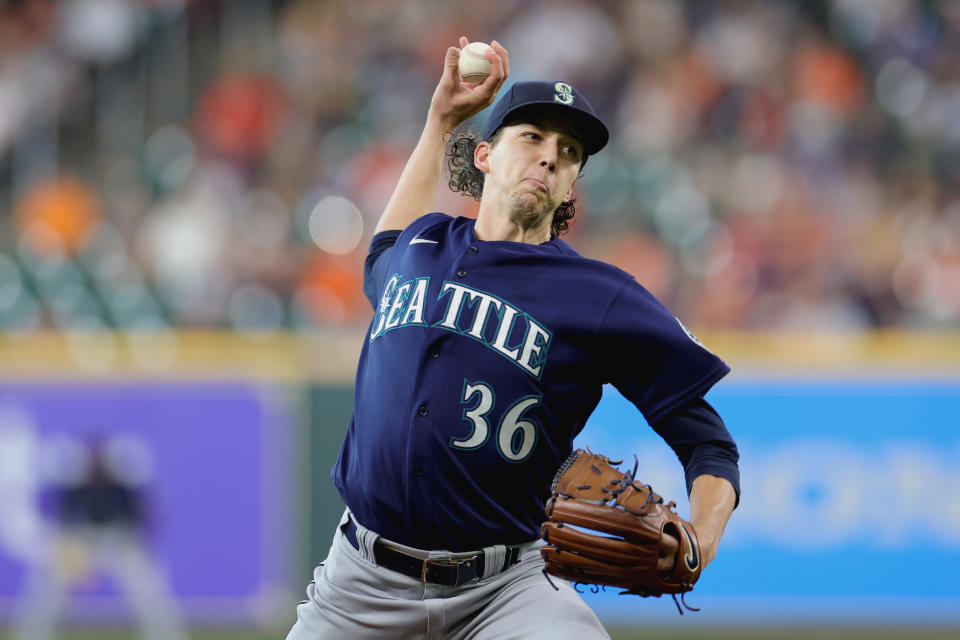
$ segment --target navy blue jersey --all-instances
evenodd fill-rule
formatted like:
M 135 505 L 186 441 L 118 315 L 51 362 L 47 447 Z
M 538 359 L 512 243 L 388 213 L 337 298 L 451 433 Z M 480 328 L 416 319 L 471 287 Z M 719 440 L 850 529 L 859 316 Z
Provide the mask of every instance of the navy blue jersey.
M 460 551 L 537 539 L 550 483 L 557 469 L 572 450 L 572 442 L 599 401 L 604 383 L 611 383 L 637 406 L 651 425 L 707 390 L 730 369 L 692 337 L 674 316 L 629 274 L 605 263 L 582 257 L 558 237 L 539 245 L 505 241 L 479 242 L 474 232 L 474 220 L 433 213 L 418 219 L 397 236 L 394 246 L 371 254 L 365 274 L 365 290 L 376 310 L 360 358 L 356 382 L 354 414 L 331 477 L 358 522 L 392 540 L 418 548 Z

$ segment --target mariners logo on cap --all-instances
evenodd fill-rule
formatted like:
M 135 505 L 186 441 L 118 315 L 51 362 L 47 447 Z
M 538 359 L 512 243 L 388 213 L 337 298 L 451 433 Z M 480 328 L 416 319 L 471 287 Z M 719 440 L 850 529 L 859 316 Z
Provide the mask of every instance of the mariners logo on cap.
M 573 88 L 570 85 L 563 82 L 557 82 L 554 86 L 554 101 L 566 105 L 571 105 L 574 100 Z

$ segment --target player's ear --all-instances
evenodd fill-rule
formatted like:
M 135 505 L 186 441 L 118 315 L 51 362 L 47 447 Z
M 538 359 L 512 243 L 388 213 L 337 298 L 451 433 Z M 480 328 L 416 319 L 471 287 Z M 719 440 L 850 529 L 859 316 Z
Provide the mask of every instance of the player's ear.
M 491 143 L 487 141 L 480 141 L 474 151 L 474 164 L 482 173 L 489 173 L 489 158 L 492 147 Z
M 573 198 L 573 193 L 577 178 L 575 178 L 569 189 L 562 202 L 565 204 L 570 202 Z

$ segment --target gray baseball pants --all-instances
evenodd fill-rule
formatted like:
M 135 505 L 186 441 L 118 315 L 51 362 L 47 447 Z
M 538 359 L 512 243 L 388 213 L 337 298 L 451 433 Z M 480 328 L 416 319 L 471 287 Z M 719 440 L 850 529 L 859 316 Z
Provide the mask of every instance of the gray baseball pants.
M 456 587 L 429 584 L 375 564 L 373 550 L 377 535 L 357 524 L 358 551 L 347 540 L 341 531 L 349 516 L 346 512 L 335 534 L 328 558 L 314 571 L 314 580 L 307 588 L 307 599 L 297 607 L 297 619 L 286 640 L 316 640 L 332 638 L 370 639 L 531 640 L 590 640 L 609 637 L 594 613 L 567 581 L 551 578 L 558 591 L 545 579 L 538 541 L 522 551 L 520 562 L 500 573 Z M 496 556 L 497 548 L 490 548 L 484 552 Z

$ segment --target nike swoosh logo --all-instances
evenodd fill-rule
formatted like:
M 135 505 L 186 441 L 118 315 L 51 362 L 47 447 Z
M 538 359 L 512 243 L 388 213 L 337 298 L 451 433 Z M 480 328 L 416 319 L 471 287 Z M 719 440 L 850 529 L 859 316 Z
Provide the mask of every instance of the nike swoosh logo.
M 699 566 L 699 558 L 697 552 L 696 546 L 693 541 L 691 535 L 683 525 L 679 527 L 688 542 L 689 548 L 689 552 L 685 554 L 683 558 L 685 564 L 688 570 L 692 571 L 696 571 Z
M 409 241 L 409 245 L 419 244 L 420 243 L 437 244 L 439 241 L 430 240 L 422 238 L 416 236 Z

